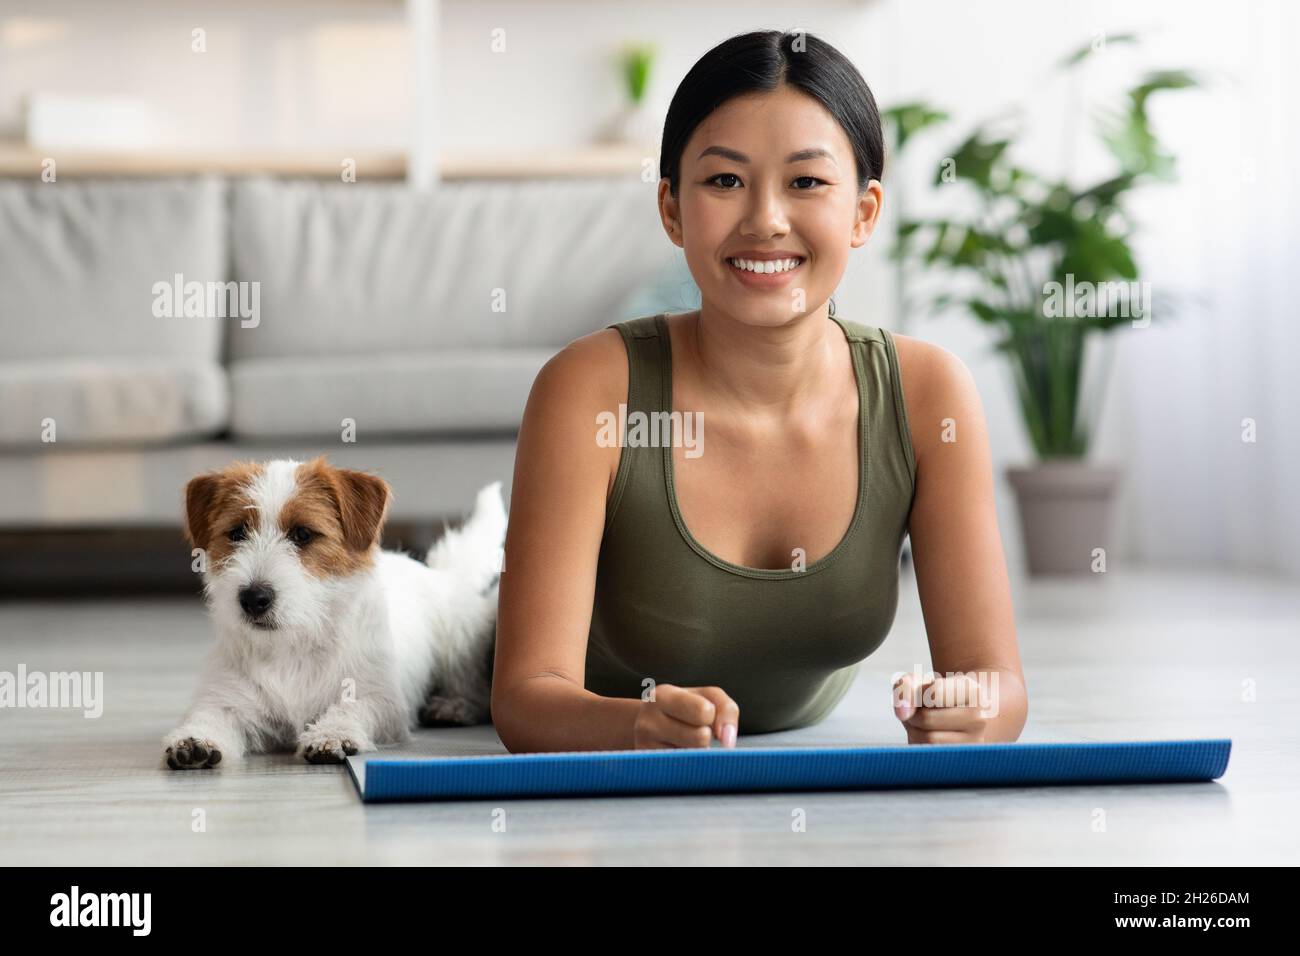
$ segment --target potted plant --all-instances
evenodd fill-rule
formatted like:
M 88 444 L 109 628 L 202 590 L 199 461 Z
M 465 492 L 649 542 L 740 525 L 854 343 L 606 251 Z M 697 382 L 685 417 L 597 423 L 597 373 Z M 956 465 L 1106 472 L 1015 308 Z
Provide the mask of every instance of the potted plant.
M 651 68 L 656 56 L 656 47 L 652 44 L 628 44 L 619 52 L 618 61 L 628 101 L 613 123 L 610 139 L 619 143 L 639 146 L 656 144 L 661 130 L 660 118 L 648 103 L 646 98 Z
M 1104 571 L 1119 467 L 1086 460 L 1107 375 L 1093 376 L 1085 346 L 1128 324 L 1144 328 L 1152 319 L 1149 283 L 1142 283 L 1129 245 L 1136 229 L 1124 202 L 1132 191 L 1150 182 L 1173 180 L 1174 159 L 1162 149 L 1149 125 L 1147 107 L 1152 94 L 1198 85 L 1186 71 L 1171 70 L 1149 73 L 1129 89 L 1123 106 L 1100 115 L 1097 132 L 1117 165 L 1110 177 L 1081 186 L 1022 167 L 1009 156 L 1017 132 L 1004 130 L 997 119 L 977 126 L 940 164 L 933 185 L 954 192 L 940 217 L 900 215 L 895 250 L 901 294 L 905 276 L 937 273 L 946 291 L 928 299 L 931 311 L 957 305 L 997 332 L 994 347 L 1009 360 L 1023 423 L 1037 458 L 1034 464 L 1006 469 L 1018 501 L 1030 575 Z M 947 122 L 947 114 L 921 101 L 884 111 L 896 156 L 920 130 Z M 1062 60 L 1061 69 L 1076 69 L 1100 48 L 1093 43 Z M 1094 394 L 1084 395 L 1086 380 L 1100 382 Z M 1129 34 L 1105 42 L 1136 42 Z M 1161 318 L 1171 297 L 1162 295 Z

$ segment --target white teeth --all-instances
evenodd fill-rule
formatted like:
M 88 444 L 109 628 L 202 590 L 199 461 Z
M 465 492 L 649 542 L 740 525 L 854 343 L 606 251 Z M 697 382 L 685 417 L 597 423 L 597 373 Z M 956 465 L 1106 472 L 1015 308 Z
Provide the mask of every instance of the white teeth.
M 777 260 L 763 260 L 729 259 L 728 261 L 732 266 L 743 270 L 762 274 L 784 272 L 796 268 L 803 260 L 799 258 L 788 258 Z

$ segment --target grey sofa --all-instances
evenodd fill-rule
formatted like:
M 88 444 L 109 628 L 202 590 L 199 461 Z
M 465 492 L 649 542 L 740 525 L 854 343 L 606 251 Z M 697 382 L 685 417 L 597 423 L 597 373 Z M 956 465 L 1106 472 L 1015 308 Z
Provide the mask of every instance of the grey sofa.
M 694 287 L 658 222 L 653 184 L 620 180 L 462 181 L 419 195 L 400 185 L 201 178 L 171 181 L 0 182 L 0 530 L 179 527 L 182 485 L 194 474 L 235 459 L 328 454 L 336 464 L 377 471 L 394 485 L 393 521 L 432 521 L 462 514 L 480 485 L 499 478 L 509 492 L 516 430 L 531 383 L 543 362 L 569 340 L 620 319 L 664 308 L 689 308 Z M 234 282 L 220 290 L 248 313 L 220 316 L 213 300 L 184 293 Z

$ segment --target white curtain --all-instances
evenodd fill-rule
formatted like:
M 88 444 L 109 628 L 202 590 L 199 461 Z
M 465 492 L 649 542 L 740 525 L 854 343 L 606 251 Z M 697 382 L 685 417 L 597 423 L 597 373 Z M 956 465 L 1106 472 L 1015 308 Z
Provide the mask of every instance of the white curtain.
M 1120 342 L 1098 452 L 1127 465 L 1117 542 L 1130 555 L 1153 562 L 1223 565 L 1300 577 L 1300 314 L 1293 285 L 1300 277 L 1300 68 L 1293 49 L 1300 38 L 1300 11 L 1294 3 L 1274 2 L 1225 7 L 1180 5 L 1178 19 L 1159 33 L 1146 55 L 1155 61 L 1193 66 L 1212 84 L 1202 93 L 1172 95 L 1156 115 L 1160 134 L 1179 159 L 1179 185 L 1145 192 L 1140 206 L 1146 230 L 1136 249 L 1157 300 L 1172 295 L 1187 301 L 1167 323 L 1157 311 L 1150 328 L 1127 331 Z M 1243 441 L 1253 421 L 1254 441 Z

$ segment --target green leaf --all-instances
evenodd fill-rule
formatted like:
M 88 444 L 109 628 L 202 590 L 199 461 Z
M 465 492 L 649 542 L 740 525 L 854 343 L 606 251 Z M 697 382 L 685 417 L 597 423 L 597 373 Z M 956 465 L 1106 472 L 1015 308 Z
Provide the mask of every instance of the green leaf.
M 1133 187 L 1137 177 L 1130 173 L 1123 173 L 1081 191 L 1075 193 L 1073 201 L 1076 206 L 1080 203 L 1089 200 L 1094 200 L 1100 207 L 1113 207 L 1121 196 Z
M 927 265 L 932 264 L 940 257 L 944 249 L 944 244 L 949 233 L 950 223 L 944 221 L 938 225 L 937 233 L 929 251 L 926 253 L 924 261 Z
M 1095 40 L 1090 40 L 1089 42 L 1076 49 L 1060 60 L 1057 64 L 1058 69 L 1072 66 L 1082 61 L 1095 52 L 1100 52 L 1095 47 Z M 1139 38 L 1134 34 L 1130 33 L 1107 35 L 1103 33 L 1102 40 L 1104 45 L 1119 44 L 1138 44 Z
M 1195 88 L 1201 85 L 1199 79 L 1187 70 L 1162 70 L 1148 73 L 1140 83 L 1129 90 L 1129 96 L 1136 109 L 1145 113 L 1146 100 L 1154 93 L 1159 91 Z
M 623 50 L 620 56 L 625 85 L 632 103 L 640 103 L 643 99 L 648 82 L 650 70 L 656 55 L 656 48 L 650 44 L 630 45 Z
M 992 174 L 1011 141 L 1004 139 L 985 139 L 983 130 L 977 130 L 973 135 L 960 145 L 950 158 L 955 161 L 957 179 L 971 182 L 987 193 L 993 188 Z M 941 167 L 936 173 L 934 184 L 940 186 L 943 182 L 943 171 Z
M 1151 95 L 1163 91 L 1193 88 L 1201 85 L 1194 75 L 1184 70 L 1165 70 L 1150 73 L 1127 92 L 1128 106 L 1126 110 L 1102 114 L 1098 121 L 1098 130 L 1103 142 L 1120 163 L 1123 172 L 1130 175 L 1146 175 L 1159 180 L 1172 180 L 1175 164 L 1175 158 L 1165 152 L 1150 127 L 1147 114 L 1147 102 Z
M 899 105 L 882 111 L 881 117 L 887 127 L 892 127 L 895 150 L 901 151 L 908 140 L 925 128 L 945 122 L 949 119 L 949 114 L 920 101 Z

